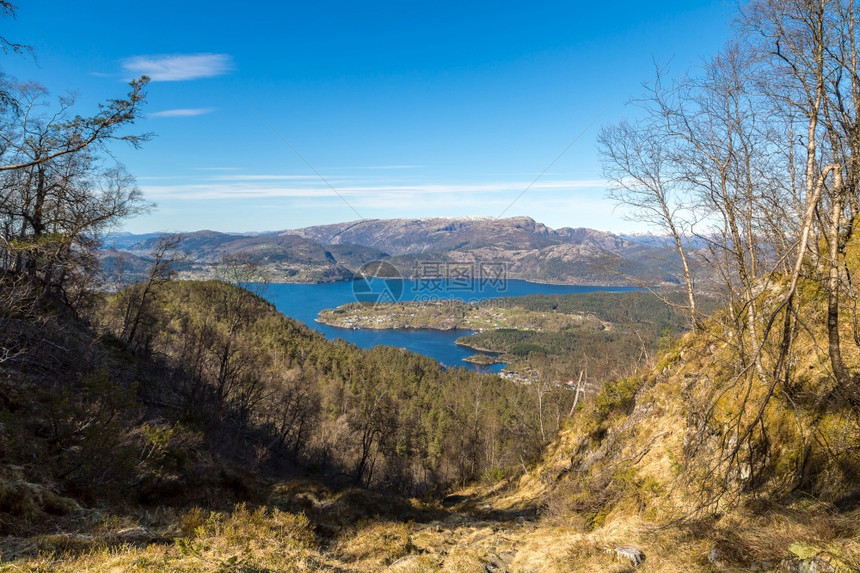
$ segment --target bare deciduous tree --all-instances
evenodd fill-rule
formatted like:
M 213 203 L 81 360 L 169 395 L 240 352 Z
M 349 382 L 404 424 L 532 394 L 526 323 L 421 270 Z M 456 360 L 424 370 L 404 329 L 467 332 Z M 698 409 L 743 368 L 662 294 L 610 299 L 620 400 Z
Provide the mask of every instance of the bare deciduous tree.
M 184 254 L 178 250 L 178 246 L 182 239 L 180 234 L 169 234 L 159 238 L 152 251 L 152 262 L 146 280 L 128 288 L 117 297 L 123 307 L 123 323 L 120 332 L 120 338 L 138 350 L 145 350 L 148 345 L 146 341 L 151 340 L 152 333 L 147 333 L 140 340 L 138 336 L 142 323 L 154 323 L 151 316 L 151 303 L 159 284 L 171 280 L 175 272 L 174 264 L 184 258 Z
M 23 273 L 52 290 L 63 293 L 77 266 L 86 264 L 102 235 L 124 218 L 143 212 L 149 208 L 132 178 L 105 153 L 106 145 L 115 141 L 124 141 L 136 146 L 147 139 L 147 135 L 122 135 L 118 131 L 132 124 L 139 115 L 147 79 L 132 81 L 127 99 L 110 100 L 95 116 L 87 117 L 73 114 L 74 99 L 61 98 L 57 109 L 50 112 L 45 89 L 31 85 L 16 85 L 11 92 L 17 105 L 4 106 L 0 112 L 0 233 L 3 237 L 1 259 L 5 272 Z
M 725 379 L 714 384 L 701 406 L 700 432 L 691 443 L 692 451 L 712 441 L 715 430 L 722 437 L 721 454 L 706 474 L 722 479 L 721 493 L 732 484 L 755 484 L 773 454 L 766 414 L 773 399 L 791 399 L 794 356 L 801 331 L 818 346 L 813 329 L 801 323 L 797 310 L 800 284 L 814 285 L 826 292 L 826 346 L 835 392 L 856 406 L 860 403 L 860 381 L 846 364 L 842 350 L 843 306 L 847 296 L 857 298 L 846 264 L 859 202 L 857 186 L 860 176 L 860 86 L 856 29 L 860 11 L 853 0 L 755 0 L 746 7 L 737 38 L 718 56 L 667 89 L 659 78 L 637 103 L 639 119 L 604 128 L 599 142 L 615 198 L 673 239 L 683 263 L 691 320 L 694 324 L 696 287 L 686 260 L 695 257 L 724 287 L 730 311 L 712 319 L 711 332 L 730 350 L 734 360 L 723 368 Z M 706 248 L 686 249 L 685 236 L 694 236 Z M 725 397 L 732 396 L 738 406 L 720 411 Z
M 665 119 L 659 116 L 660 107 L 668 105 L 662 101 L 667 96 L 658 78 L 651 91 L 651 101 L 662 104 L 635 124 L 625 120 L 614 126 L 604 126 L 598 138 L 598 144 L 604 163 L 604 173 L 612 187 L 609 195 L 619 203 L 633 209 L 630 218 L 650 224 L 670 237 L 679 256 L 687 294 L 687 305 L 691 326 L 695 327 L 697 321 L 696 296 L 688 253 L 687 230 L 689 223 L 684 217 L 688 211 L 685 190 L 678 180 L 678 175 L 674 172 L 672 140 L 665 130 Z

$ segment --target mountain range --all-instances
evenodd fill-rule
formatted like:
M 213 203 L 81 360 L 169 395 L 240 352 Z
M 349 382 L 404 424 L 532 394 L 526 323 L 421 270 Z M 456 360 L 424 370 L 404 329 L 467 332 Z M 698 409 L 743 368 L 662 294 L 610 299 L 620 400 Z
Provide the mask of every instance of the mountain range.
M 185 234 L 179 247 L 185 257 L 178 267 L 182 275 L 197 278 L 211 276 L 226 256 L 246 255 L 263 267 L 272 280 L 292 282 L 327 282 L 350 279 L 362 265 L 381 260 L 390 263 L 404 276 L 414 276 L 422 266 L 436 263 L 466 265 L 493 263 L 504 265 L 508 277 L 554 283 L 617 285 L 645 282 L 652 284 L 673 284 L 679 282 L 673 249 L 650 237 L 638 243 L 633 235 L 625 236 L 584 228 L 552 229 L 528 217 L 503 218 L 483 218 L 369 219 L 269 233 L 237 234 L 203 231 Z M 159 234 L 136 235 L 123 234 L 109 237 L 103 255 L 110 270 L 120 257 L 131 278 L 147 267 Z

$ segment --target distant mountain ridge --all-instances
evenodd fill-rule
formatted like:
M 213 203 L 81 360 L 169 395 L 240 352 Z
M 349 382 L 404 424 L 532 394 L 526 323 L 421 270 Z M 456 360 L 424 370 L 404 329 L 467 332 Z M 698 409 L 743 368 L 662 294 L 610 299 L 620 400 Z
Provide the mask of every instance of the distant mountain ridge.
M 655 284 L 677 283 L 678 279 L 671 248 L 652 239 L 641 243 L 624 236 L 585 228 L 552 229 L 528 217 L 494 218 L 471 217 L 467 218 L 370 219 L 261 234 L 230 234 L 211 231 L 187 233 L 179 247 L 187 256 L 181 267 L 184 274 L 197 277 L 209 276 L 225 256 L 242 254 L 250 256 L 268 270 L 273 279 L 294 282 L 326 282 L 350 279 L 355 271 L 369 261 L 384 260 L 395 266 L 405 276 L 411 276 L 419 263 L 504 263 L 508 277 L 537 281 L 579 284 L 617 285 L 640 281 Z M 127 234 L 108 243 L 117 251 L 127 253 L 144 262 L 159 238 L 150 233 L 136 242 Z

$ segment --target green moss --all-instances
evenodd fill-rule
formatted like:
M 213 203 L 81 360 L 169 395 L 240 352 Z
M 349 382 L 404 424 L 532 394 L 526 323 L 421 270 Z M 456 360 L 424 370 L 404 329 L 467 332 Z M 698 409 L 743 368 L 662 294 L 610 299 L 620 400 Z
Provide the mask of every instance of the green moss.
M 820 549 L 811 545 L 808 545 L 804 543 L 796 542 L 788 546 L 788 551 L 800 559 L 807 559 L 815 556 L 820 553 Z
M 633 377 L 616 379 L 604 384 L 600 392 L 595 399 L 595 407 L 593 411 L 598 419 L 604 419 L 611 413 L 617 411 L 627 411 L 633 404 L 636 393 L 643 384 L 642 378 L 635 376 Z

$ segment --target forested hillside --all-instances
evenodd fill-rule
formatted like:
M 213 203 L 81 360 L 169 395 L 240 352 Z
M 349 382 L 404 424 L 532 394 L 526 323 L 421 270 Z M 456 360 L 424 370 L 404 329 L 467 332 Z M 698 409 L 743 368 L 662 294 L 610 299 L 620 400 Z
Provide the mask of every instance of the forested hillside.
M 339 342 L 332 342 L 277 312 L 269 303 L 238 287 L 214 281 L 200 283 L 183 281 L 161 285 L 142 328 L 136 330 L 134 338 L 124 341 L 169 371 L 170 376 L 140 374 L 143 400 L 170 406 L 172 410 L 219 434 L 226 426 L 232 434 L 253 440 L 236 444 L 242 452 L 255 451 L 264 459 L 283 456 L 330 476 L 341 475 L 353 483 L 383 487 L 408 494 L 444 488 L 489 474 L 503 473 L 523 459 L 532 459 L 540 450 L 535 400 L 528 388 L 462 368 L 446 370 L 431 359 L 391 347 L 378 347 L 367 351 Z M 118 336 L 131 330 L 122 324 L 129 305 L 140 302 L 133 288 L 112 298 L 107 305 L 105 325 Z
M 66 494 L 83 490 L 95 497 L 104 492 L 102 481 L 75 475 L 106 471 L 118 493 L 150 501 L 178 495 L 181 501 L 189 501 L 185 493 L 205 472 L 196 456 L 216 457 L 252 470 L 299 473 L 309 469 L 321 477 L 408 494 L 442 490 L 488 476 L 502 476 L 538 455 L 545 439 L 540 430 L 536 394 L 528 387 L 465 369 L 446 370 L 433 360 L 388 346 L 365 351 L 341 342 L 332 342 L 277 312 L 268 302 L 238 287 L 221 282 L 180 282 L 160 283 L 145 301 L 140 295 L 143 284 L 113 296 L 88 312 L 97 328 L 63 318 L 63 307 L 38 312 L 56 332 L 2 366 L 7 375 L 4 411 L 11 417 L 22 408 L 30 412 L 30 421 L 15 421 L 14 443 L 43 437 L 45 479 Z M 543 406 L 555 412 L 553 430 L 572 397 L 559 394 Z M 27 463 L 27 449 L 5 448 L 9 464 Z M 68 475 L 61 469 L 69 452 L 75 450 L 75 469 Z M 24 366 L 36 360 L 39 367 L 32 372 Z

